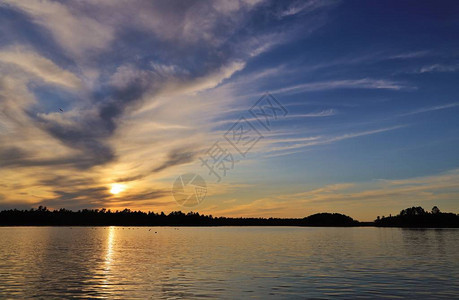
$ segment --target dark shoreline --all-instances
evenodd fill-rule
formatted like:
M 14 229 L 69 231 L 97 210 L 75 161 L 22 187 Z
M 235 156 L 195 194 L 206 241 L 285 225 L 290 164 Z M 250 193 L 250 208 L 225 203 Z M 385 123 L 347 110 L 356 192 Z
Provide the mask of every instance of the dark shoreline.
M 318 226 L 310 225 L 306 226 L 286 225 L 0 225 L 0 228 L 37 227 L 70 228 L 97 228 L 116 227 L 153 228 L 165 227 L 172 228 L 212 228 L 235 227 L 275 227 L 279 228 L 283 227 L 308 228 L 363 228 L 361 227 L 370 228 L 394 228 L 409 229 L 418 230 L 449 229 L 459 229 L 459 227 L 412 227 L 390 226 L 361 225 L 353 226 Z
M 459 215 L 452 213 L 442 213 L 435 206 L 432 213 L 426 212 L 420 207 L 413 207 L 402 210 L 398 216 L 379 217 L 373 222 L 360 222 L 348 216 L 337 213 L 320 213 L 311 215 L 304 218 L 248 218 L 214 217 L 210 215 L 202 215 L 196 212 L 190 212 L 186 214 L 180 211 L 171 212 L 169 214 L 126 210 L 120 211 L 114 211 L 103 209 L 86 209 L 75 211 L 64 209 L 50 211 L 45 207 L 40 206 L 38 209 L 22 210 L 13 209 L 0 211 L 0 226 L 70 226 L 74 227 L 81 226 L 96 227 L 119 226 L 137 227 L 142 226 L 198 227 L 247 226 L 268 226 L 283 227 L 287 226 L 302 227 L 383 227 L 406 228 L 459 228 Z

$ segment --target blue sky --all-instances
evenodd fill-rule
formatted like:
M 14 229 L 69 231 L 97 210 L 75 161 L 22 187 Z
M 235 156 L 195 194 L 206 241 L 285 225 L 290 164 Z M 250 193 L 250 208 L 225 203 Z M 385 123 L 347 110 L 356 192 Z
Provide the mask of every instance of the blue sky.
M 0 167 L 0 208 L 45 205 L 54 208 L 129 208 L 160 211 L 190 210 L 178 205 L 169 191 L 176 177 L 187 172 L 199 173 L 207 181 L 208 191 L 205 201 L 191 210 L 215 215 L 299 217 L 322 211 L 342 212 L 361 220 L 372 220 L 378 215 L 393 214 L 408 206 L 419 205 L 429 208 L 435 205 L 444 210 L 457 211 L 459 195 L 459 117 L 458 81 L 459 63 L 459 4 L 455 1 L 182 1 L 29 1 L 1 0 L 0 5 Z M 211 176 L 199 161 L 216 141 L 225 141 L 223 134 L 243 115 L 264 135 L 245 157 L 235 155 L 237 163 L 219 183 Z M 288 115 L 273 122 L 268 132 L 247 111 L 266 92 L 270 93 L 287 109 Z M 111 194 L 114 184 L 121 192 Z

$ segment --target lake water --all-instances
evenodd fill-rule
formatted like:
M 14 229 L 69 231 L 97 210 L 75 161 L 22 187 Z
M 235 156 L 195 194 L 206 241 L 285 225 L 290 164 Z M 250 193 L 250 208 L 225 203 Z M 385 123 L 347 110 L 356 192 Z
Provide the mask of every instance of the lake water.
M 459 229 L 429 229 L 425 230 L 381 228 L 226 227 L 216 228 L 126 227 L 63 227 L 2 227 L 0 231 L 0 298 L 111 298 L 167 299 L 222 298 L 228 299 L 263 298 L 349 298 L 362 297 L 457 298 L 459 294 Z

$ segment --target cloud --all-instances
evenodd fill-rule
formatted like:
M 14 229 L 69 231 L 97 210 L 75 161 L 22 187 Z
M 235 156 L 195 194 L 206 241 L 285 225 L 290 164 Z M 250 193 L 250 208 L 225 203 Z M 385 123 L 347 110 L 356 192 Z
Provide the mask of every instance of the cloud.
M 449 64 L 450 65 L 438 64 L 433 64 L 435 65 L 431 65 L 425 66 L 421 68 L 416 72 L 418 73 L 422 73 L 441 72 L 455 72 L 459 70 L 459 65 Z
M 459 103 L 451 103 L 447 104 L 430 107 L 427 107 L 418 109 L 405 113 L 398 115 L 401 116 L 406 116 L 424 113 L 433 111 L 442 110 L 459 106 Z
M 14 165 L 17 160 L 21 160 L 22 159 L 26 156 L 25 152 L 21 149 L 16 147 L 10 147 L 6 148 L 0 149 L 0 167 L 4 167 L 10 165 Z
M 22 70 L 30 74 L 34 77 L 42 80 L 46 83 L 61 85 L 63 87 L 75 89 L 81 86 L 81 82 L 79 78 L 72 73 L 59 67 L 50 60 L 43 57 L 31 51 L 18 47 L 0 51 L 0 62 L 3 63 L 16 66 Z
M 313 82 L 296 85 L 275 90 L 271 91 L 271 93 L 282 93 L 291 94 L 314 91 L 318 91 L 338 89 L 384 89 L 393 90 L 412 89 L 413 87 L 397 82 L 392 81 L 388 80 L 364 78 L 365 79 L 347 80 L 337 80 L 317 82 Z
M 317 118 L 328 117 L 333 116 L 337 114 L 337 111 L 334 109 L 327 109 L 321 111 L 309 113 L 301 114 L 290 114 L 286 116 L 281 117 L 284 118 L 291 119 L 312 118 Z M 232 119 L 227 119 L 229 120 L 225 120 L 213 122 L 213 126 L 216 127 L 227 126 L 231 126 L 236 121 Z M 248 109 L 244 108 L 243 109 L 239 109 L 231 110 L 231 112 L 238 112 L 242 113 Z M 246 118 L 247 121 L 252 122 L 258 122 L 258 119 L 257 119 L 253 117 L 251 118 Z
M 174 166 L 180 165 L 191 162 L 195 159 L 197 153 L 193 152 L 188 149 L 177 149 L 179 150 L 175 150 L 168 154 L 168 156 L 167 160 L 153 170 L 153 172 L 159 172 L 167 168 Z
M 422 51 L 418 51 L 408 52 L 402 53 L 390 56 L 389 59 L 412 59 L 424 57 L 431 54 L 431 51 L 425 50 L 420 50 Z
M 310 113 L 302 114 L 295 114 L 289 115 L 286 117 L 293 118 L 307 118 L 324 117 L 333 116 L 337 114 L 336 110 L 332 109 L 326 109 L 328 110 L 323 110 L 319 112 Z
M 235 61 L 225 65 L 221 66 L 219 69 L 205 76 L 195 78 L 191 80 L 187 83 L 181 85 L 182 92 L 186 92 L 193 93 L 209 89 L 214 88 L 237 72 L 241 70 L 245 67 L 245 63 L 241 61 Z
M 267 138 L 262 142 L 271 144 L 268 148 L 270 153 L 274 153 L 277 155 L 281 152 L 287 151 L 289 154 L 293 150 L 297 150 L 302 148 L 315 146 L 329 144 L 349 139 L 352 139 L 381 133 L 396 130 L 405 127 L 404 125 L 398 125 L 396 126 L 388 127 L 371 130 L 357 132 L 338 135 L 332 136 L 323 136 L 303 137 L 284 139 L 271 139 Z
M 326 202 L 331 203 L 362 203 L 362 201 L 368 204 L 378 202 L 382 204 L 388 201 L 398 202 L 401 207 L 411 205 L 413 199 L 419 206 L 422 202 L 429 201 L 453 199 L 459 195 L 459 174 L 458 170 L 452 170 L 448 172 L 434 175 L 397 180 L 381 180 L 369 182 L 357 183 L 347 183 L 336 185 L 327 186 L 300 193 L 284 196 L 281 198 L 288 199 L 296 198 L 308 203 L 322 203 Z
M 90 50 L 102 49 L 108 46 L 114 37 L 114 28 L 103 24 L 90 17 L 83 14 L 79 11 L 75 10 L 70 7 L 56 1 L 40 0 L 21 1 L 13 0 L 3 0 L 1 4 L 3 6 L 14 8 L 28 15 L 33 22 L 46 28 L 61 46 L 72 54 L 81 55 Z
M 42 129 L 68 147 L 74 149 L 81 151 L 74 161 L 74 167 L 85 169 L 90 168 L 95 165 L 101 165 L 113 160 L 115 156 L 114 151 L 103 141 L 112 133 L 115 128 L 113 119 L 119 112 L 117 106 L 109 106 L 107 105 L 100 108 L 98 112 L 94 112 L 83 117 L 83 121 L 75 122 L 67 122 L 51 114 L 39 114 L 34 117 L 36 123 Z
M 335 4 L 339 2 L 340 1 L 321 0 L 323 1 L 313 0 L 309 0 L 307 1 L 297 1 L 291 4 L 285 9 L 281 11 L 278 15 L 280 18 L 293 16 L 299 14 L 305 14 L 313 12 L 323 7 L 330 6 Z

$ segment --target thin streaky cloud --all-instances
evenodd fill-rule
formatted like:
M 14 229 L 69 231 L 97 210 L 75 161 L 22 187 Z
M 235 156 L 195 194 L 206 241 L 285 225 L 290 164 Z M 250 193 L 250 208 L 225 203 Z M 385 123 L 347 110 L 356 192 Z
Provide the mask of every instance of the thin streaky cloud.
M 431 51 L 427 50 L 421 50 L 423 51 L 418 51 L 402 53 L 394 55 L 389 57 L 389 59 L 408 59 L 421 58 L 427 56 L 431 54 Z
M 337 111 L 333 109 L 326 109 L 328 110 L 324 110 L 317 112 L 302 114 L 298 114 L 288 115 L 284 117 L 281 118 L 283 119 L 293 119 L 298 118 L 296 119 L 305 118 L 317 118 L 333 116 L 337 114 Z M 228 119 L 226 120 L 218 121 L 213 123 L 213 127 L 217 127 L 225 125 L 230 125 L 236 122 L 235 119 Z M 237 109 L 229 110 L 226 112 L 239 112 L 243 113 L 247 111 L 247 107 L 242 109 Z M 257 119 L 252 117 L 253 118 L 246 118 L 247 121 L 252 122 L 257 122 L 258 120 Z
M 406 125 L 399 125 L 395 126 L 366 131 L 345 134 L 329 137 L 318 137 L 300 138 L 296 140 L 292 139 L 288 140 L 288 143 L 294 143 L 294 144 L 283 146 L 273 147 L 269 147 L 269 153 L 277 152 L 286 150 L 289 151 L 302 148 L 334 143 L 337 142 L 349 139 L 372 135 L 385 132 L 396 130 L 408 126 Z M 269 144 L 276 144 L 285 143 L 282 139 L 280 140 L 271 140 Z
M 417 73 L 422 73 L 441 72 L 455 72 L 459 70 L 459 65 L 455 65 L 433 64 L 434 65 L 430 65 L 424 66 L 417 71 Z
M 55 63 L 48 59 L 39 55 L 38 54 L 23 47 L 11 47 L 0 52 L 0 69 L 2 69 L 1 64 L 13 65 L 36 78 L 38 78 L 44 82 L 63 86 L 64 87 L 75 89 L 81 87 L 81 81 L 77 76 L 70 72 L 59 67 Z
M 364 78 L 363 79 L 351 80 L 352 79 L 316 82 L 306 83 L 278 89 L 271 92 L 272 93 L 287 94 L 291 94 L 314 91 L 318 91 L 338 89 L 380 89 L 395 90 L 412 89 L 416 88 L 402 83 L 389 80 Z
M 406 116 L 424 113 L 434 111 L 447 109 L 452 108 L 459 106 L 459 102 L 455 102 L 457 103 L 453 103 L 442 105 L 430 107 L 418 109 L 413 111 L 401 114 L 398 116 Z
M 289 118 L 307 118 L 324 117 L 333 116 L 337 114 L 337 111 L 334 109 L 329 109 L 318 112 L 302 114 L 292 114 L 285 117 Z
M 32 0 L 28 1 L 3 0 L 0 6 L 9 7 L 27 14 L 35 24 L 45 27 L 59 44 L 70 53 L 74 55 L 82 56 L 89 50 L 99 50 L 107 47 L 114 38 L 115 31 L 113 27 L 101 23 L 91 17 L 85 15 L 72 7 L 74 5 L 69 3 L 65 4 L 54 1 L 41 0 L 43 1 Z
M 309 1 L 298 2 L 294 3 L 278 14 L 278 17 L 281 18 L 293 16 L 299 14 L 305 14 L 310 13 L 314 11 L 323 7 L 332 5 L 338 3 L 338 1 L 332 0 L 324 0 L 320 1 L 312 0 L 307 0 Z

